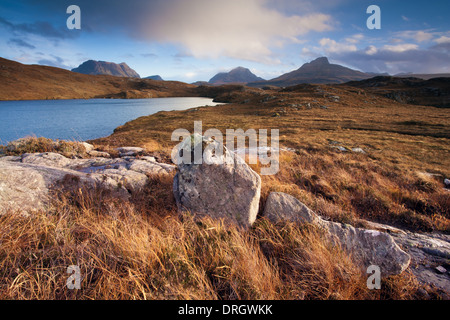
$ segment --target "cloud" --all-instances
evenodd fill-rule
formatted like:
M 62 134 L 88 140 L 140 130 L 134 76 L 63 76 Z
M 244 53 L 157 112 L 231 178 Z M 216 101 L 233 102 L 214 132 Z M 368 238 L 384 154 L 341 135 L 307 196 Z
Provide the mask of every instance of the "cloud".
M 410 21 L 411 20 L 407 17 L 403 15 L 401 16 L 402 20 L 406 21 Z
M 402 31 L 394 33 L 394 36 L 399 38 L 406 39 L 412 39 L 419 43 L 432 40 L 434 37 L 434 33 L 430 32 L 428 31 L 430 30 L 405 30 L 407 31 Z
M 345 43 L 339 43 L 334 40 L 328 38 L 324 38 L 319 41 L 319 43 L 324 49 L 327 53 L 328 54 L 333 53 L 337 53 L 348 52 L 357 51 L 357 49 L 356 45 L 352 44 Z
M 19 23 L 15 24 L 7 20 L 0 16 L 0 24 L 7 28 L 15 34 L 17 35 L 28 34 L 32 34 L 37 35 L 48 38 L 57 39 L 63 39 L 74 38 L 78 36 L 78 33 L 69 31 L 68 29 L 63 27 L 59 28 L 55 28 L 53 25 L 48 22 L 38 21 L 31 23 Z
M 435 42 L 439 44 L 446 43 L 450 43 L 450 37 L 444 36 L 443 36 L 439 37 L 440 38 L 434 40 Z
M 152 53 L 145 53 L 141 54 L 141 57 L 148 58 L 154 58 L 158 57 L 156 54 Z
M 400 73 L 405 73 L 409 72 L 418 73 L 450 73 L 450 66 L 447 61 L 450 61 L 450 43 L 445 44 L 440 44 L 424 49 L 419 48 L 415 45 L 407 44 L 403 46 L 384 46 L 380 48 L 373 46 L 355 51 L 351 52 L 345 52 L 335 53 L 329 56 L 334 60 L 343 63 L 351 67 L 368 72 L 387 72 L 394 75 Z
M 399 44 L 397 45 L 384 45 L 383 48 L 384 50 L 394 52 L 403 52 L 412 50 L 416 50 L 419 48 L 418 45 L 414 44 Z
M 21 47 L 28 49 L 35 49 L 36 47 L 19 38 L 13 38 L 8 41 L 8 44 L 16 46 Z
M 37 62 L 41 65 L 51 66 L 60 68 L 69 69 L 71 68 L 69 66 L 65 64 L 64 59 L 58 56 L 54 55 L 50 55 L 50 57 L 49 58 L 41 59 Z
M 77 4 L 82 8 L 82 30 L 86 25 L 91 31 L 102 32 L 111 32 L 111 30 L 119 30 L 136 39 L 174 44 L 179 47 L 181 52 L 191 55 L 196 58 L 209 58 L 228 57 L 261 62 L 269 64 L 279 62 L 274 58 L 273 50 L 284 45 L 301 41 L 303 36 L 311 32 L 320 32 L 332 30 L 333 21 L 331 16 L 317 12 L 310 12 L 300 15 L 294 15 L 283 12 L 277 8 L 274 1 L 264 0 L 188 0 L 121 1 L 117 0 L 77 0 Z M 60 1 L 56 3 L 44 0 L 42 4 L 55 10 L 69 4 L 69 1 Z

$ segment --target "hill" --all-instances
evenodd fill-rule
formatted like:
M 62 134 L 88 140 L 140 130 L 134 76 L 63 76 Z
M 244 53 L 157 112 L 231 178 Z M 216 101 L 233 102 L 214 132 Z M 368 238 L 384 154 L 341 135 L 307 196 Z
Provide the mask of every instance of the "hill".
M 363 89 L 369 92 L 377 94 L 397 101 L 397 102 L 421 105 L 426 105 L 440 107 L 450 107 L 450 78 L 433 78 L 428 80 L 424 80 L 412 77 L 406 78 L 380 76 L 361 81 L 352 81 L 345 84 L 345 85 Z
M 172 82 L 168 81 L 163 83 L 148 79 L 123 78 L 107 75 L 87 75 L 53 67 L 38 65 L 26 65 L 6 59 L 0 58 L 0 100 L 34 100 L 57 99 L 78 99 L 101 98 L 141 98 L 162 97 L 195 95 L 192 90 L 195 86 L 180 82 Z
M 450 73 L 429 74 L 422 74 L 406 73 L 403 73 L 395 75 L 395 77 L 408 78 L 417 78 L 425 80 L 429 80 L 435 78 L 443 78 L 447 77 L 448 78 L 450 77 Z
M 71 70 L 71 71 L 90 75 L 108 75 L 124 77 L 140 78 L 140 75 L 136 71 L 132 69 L 124 62 L 119 64 L 103 61 L 88 60 L 80 65 L 80 66 Z
M 295 71 L 290 72 L 268 81 L 253 83 L 249 83 L 248 86 L 258 87 L 270 85 L 281 87 L 286 87 L 304 83 L 319 84 L 326 84 L 341 83 L 354 80 L 362 80 L 372 77 L 365 73 L 335 64 L 330 64 L 326 57 L 322 57 L 305 64 Z
M 219 73 L 209 80 L 210 84 L 218 85 L 227 84 L 245 84 L 250 82 L 263 81 L 265 80 L 261 78 L 252 73 L 248 68 L 238 67 L 226 73 Z
M 164 81 L 162 77 L 158 75 L 152 75 L 154 76 L 149 76 L 144 78 L 144 79 L 148 79 L 160 81 Z

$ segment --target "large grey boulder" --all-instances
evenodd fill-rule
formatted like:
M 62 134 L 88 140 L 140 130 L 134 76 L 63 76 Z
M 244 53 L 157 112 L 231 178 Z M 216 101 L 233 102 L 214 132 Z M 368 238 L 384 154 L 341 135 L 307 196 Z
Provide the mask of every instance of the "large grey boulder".
M 353 260 L 361 266 L 363 270 L 367 270 L 368 266 L 374 265 L 380 267 L 382 277 L 398 274 L 402 273 L 408 266 L 410 262 L 410 256 L 400 248 L 389 234 L 373 230 L 355 228 L 349 225 L 327 221 L 322 219 L 297 199 L 289 195 L 282 193 L 271 193 L 267 200 L 264 211 L 263 216 L 275 223 L 282 221 L 291 221 L 299 223 L 310 223 L 324 230 L 329 240 L 335 245 L 339 246 L 352 256 Z
M 214 140 L 197 135 L 186 138 L 176 151 L 180 153 L 193 153 L 196 147 L 201 143 L 203 152 L 202 163 L 198 164 L 182 162 L 178 166 L 178 171 L 174 179 L 174 195 L 179 209 L 201 216 L 205 215 L 224 220 L 228 223 L 233 223 L 244 228 L 250 227 L 254 222 L 257 216 L 261 189 L 261 177 L 255 172 L 238 156 L 231 152 L 222 144 Z

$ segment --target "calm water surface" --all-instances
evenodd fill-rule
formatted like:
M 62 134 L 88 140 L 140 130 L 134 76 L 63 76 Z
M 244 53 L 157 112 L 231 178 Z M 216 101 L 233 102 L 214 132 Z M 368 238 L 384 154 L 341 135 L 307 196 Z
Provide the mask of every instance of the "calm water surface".
M 53 139 L 76 140 L 87 140 L 111 135 L 115 128 L 131 120 L 161 111 L 182 110 L 205 105 L 213 106 L 218 104 L 207 98 L 188 97 L 184 98 L 126 99 L 55 100 L 15 101 L 0 101 L 0 144 L 5 144 L 10 141 L 27 136 L 47 137 Z

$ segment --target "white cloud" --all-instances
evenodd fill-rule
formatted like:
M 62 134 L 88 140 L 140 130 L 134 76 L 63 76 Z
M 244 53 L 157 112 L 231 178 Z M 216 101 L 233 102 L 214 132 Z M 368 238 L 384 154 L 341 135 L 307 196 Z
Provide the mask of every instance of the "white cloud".
M 401 17 L 404 21 L 408 21 L 411 20 L 407 17 L 403 15 Z
M 403 52 L 412 50 L 416 50 L 419 48 L 418 45 L 414 44 L 399 44 L 397 45 L 384 45 L 383 48 L 385 50 L 393 52 Z
M 364 39 L 364 35 L 362 34 L 356 34 L 352 36 L 345 39 L 345 41 L 349 43 L 356 44 L 363 40 Z
M 357 47 L 353 44 L 343 43 L 339 43 L 329 38 L 324 38 L 319 41 L 319 43 L 322 47 L 327 53 L 333 53 L 350 52 L 357 51 Z
M 395 36 L 400 38 L 407 39 L 411 39 L 416 41 L 420 43 L 423 42 L 432 40 L 434 38 L 434 34 L 428 30 L 405 30 L 407 31 L 403 31 L 395 33 Z
M 377 53 L 378 51 L 378 50 L 375 46 L 371 45 L 366 49 L 365 53 L 368 55 L 373 55 Z
M 446 43 L 450 43 L 450 37 L 444 36 L 443 36 L 439 37 L 440 38 L 434 40 L 436 43 L 441 44 Z
M 302 16 L 296 15 L 287 16 L 264 5 L 266 1 L 256 0 L 248 0 L 244 1 L 236 0 L 197 0 L 189 1 L 168 1 L 170 5 L 161 4 L 158 9 L 158 13 L 146 18 L 140 23 L 137 36 L 156 41 L 174 43 L 180 45 L 193 56 L 199 58 L 215 58 L 223 56 L 267 63 L 280 63 L 272 55 L 272 48 L 282 46 L 288 43 L 297 43 L 302 40 L 300 37 L 310 32 L 318 32 L 331 30 L 331 16 L 319 13 Z

